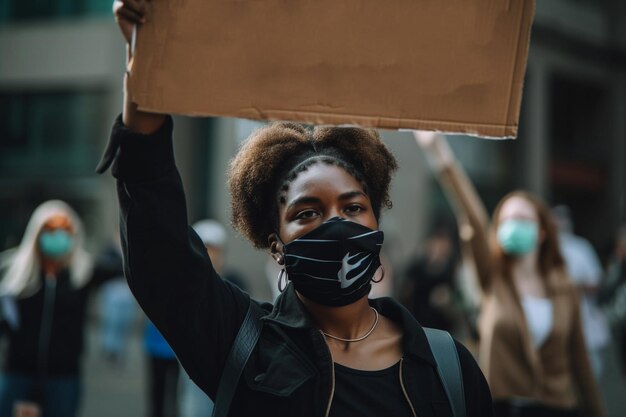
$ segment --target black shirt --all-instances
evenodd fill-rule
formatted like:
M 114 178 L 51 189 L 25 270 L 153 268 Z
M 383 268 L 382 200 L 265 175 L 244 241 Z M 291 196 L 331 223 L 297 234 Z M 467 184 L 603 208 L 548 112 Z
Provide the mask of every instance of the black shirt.
M 367 417 L 389 416 L 400 417 L 413 417 L 413 413 L 400 383 L 400 361 L 394 365 L 386 369 L 374 371 L 366 371 L 349 368 L 336 363 L 334 364 L 335 374 L 335 392 L 329 417 L 348 417 L 352 416 Z

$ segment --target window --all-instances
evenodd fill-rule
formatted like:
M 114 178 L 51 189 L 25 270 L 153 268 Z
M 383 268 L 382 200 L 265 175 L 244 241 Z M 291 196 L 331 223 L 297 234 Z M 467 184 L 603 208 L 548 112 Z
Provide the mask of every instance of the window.
M 59 91 L 39 93 L 26 92 L 22 93 L 0 93 L 0 175 L 7 177 L 17 177 L 64 176 L 81 175 L 92 172 L 100 150 L 93 139 L 94 135 L 101 135 L 103 131 L 101 117 L 103 105 L 103 94 L 96 92 Z
M 112 0 L 0 0 L 0 22 L 48 18 L 81 16 L 110 14 L 112 9 Z

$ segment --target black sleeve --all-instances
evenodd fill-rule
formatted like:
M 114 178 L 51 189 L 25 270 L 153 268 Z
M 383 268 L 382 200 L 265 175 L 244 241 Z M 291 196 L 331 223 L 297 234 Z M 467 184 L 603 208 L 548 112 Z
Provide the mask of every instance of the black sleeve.
M 469 351 L 460 343 L 455 341 L 458 354 L 461 365 L 465 395 L 466 413 L 467 417 L 489 417 L 493 416 L 493 405 L 490 390 L 486 380 L 478 365 Z
M 169 117 L 161 128 L 152 135 L 137 134 L 125 128 L 119 116 L 114 125 L 107 153 L 112 156 L 113 174 L 117 179 L 117 188 L 120 206 L 120 228 L 124 257 L 124 269 L 130 288 L 144 311 L 172 347 L 181 363 L 193 380 L 210 396 L 214 398 L 225 360 L 248 307 L 249 297 L 235 286 L 222 280 L 214 270 L 201 240 L 188 225 L 185 198 L 181 180 L 174 163 L 172 140 L 173 121 Z

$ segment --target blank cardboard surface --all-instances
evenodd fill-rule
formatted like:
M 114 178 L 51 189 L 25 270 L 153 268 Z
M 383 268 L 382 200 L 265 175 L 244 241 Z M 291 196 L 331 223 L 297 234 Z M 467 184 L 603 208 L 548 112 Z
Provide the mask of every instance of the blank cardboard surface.
M 132 99 L 142 110 L 200 116 L 225 116 L 267 120 L 290 120 L 316 124 L 349 125 L 394 129 L 403 128 L 466 133 L 494 137 L 516 137 L 534 2 L 529 0 L 182 0 L 163 1 L 153 1 L 148 23 L 139 28 L 129 87 Z

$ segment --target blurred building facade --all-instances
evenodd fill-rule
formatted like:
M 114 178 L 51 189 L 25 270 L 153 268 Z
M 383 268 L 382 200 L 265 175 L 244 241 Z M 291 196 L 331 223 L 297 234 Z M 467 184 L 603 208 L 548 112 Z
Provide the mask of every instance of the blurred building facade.
M 32 209 L 44 199 L 60 197 L 75 206 L 85 219 L 94 247 L 117 232 L 117 206 L 113 181 L 109 175 L 97 176 L 93 171 L 108 136 L 110 125 L 121 109 L 125 51 L 111 14 L 111 0 L 0 0 L 0 250 L 18 241 Z M 539 0 L 533 29 L 519 136 L 516 142 L 452 138 L 452 145 L 474 179 L 489 208 L 510 189 L 525 188 L 542 195 L 549 203 L 571 205 L 579 233 L 589 238 L 599 249 L 626 218 L 625 202 L 626 178 L 626 4 L 618 0 Z M 211 216 L 228 224 L 228 200 L 225 178 L 228 162 L 240 143 L 259 123 L 232 119 L 176 119 L 176 157 L 187 189 L 189 221 Z M 407 133 L 384 132 L 384 138 L 397 156 L 401 166 L 393 188 L 394 209 L 383 220 L 390 259 L 401 263 L 415 248 L 436 213 L 449 210 L 417 148 Z M 266 254 L 252 251 L 244 240 L 233 233 L 227 256 L 249 277 L 259 277 L 251 282 L 252 293 L 269 299 L 269 290 L 262 276 Z
M 575 1 L 539 2 L 526 80 L 526 95 L 523 106 L 519 143 L 525 147 L 518 156 L 515 164 L 516 170 L 530 168 L 520 185 L 538 193 L 552 204 L 566 204 L 571 207 L 577 231 L 591 240 L 599 251 L 603 252 L 608 241 L 612 238 L 619 224 L 626 221 L 626 95 L 626 3 L 618 0 L 600 1 Z
M 475 182 L 489 209 L 493 209 L 498 200 L 509 191 L 520 188 L 539 194 L 549 205 L 568 204 L 572 209 L 576 232 L 590 239 L 600 253 L 604 253 L 619 224 L 626 222 L 626 74 L 626 3 L 618 0 L 537 1 L 523 97 L 518 140 L 512 141 L 491 142 L 452 138 L 453 147 Z

